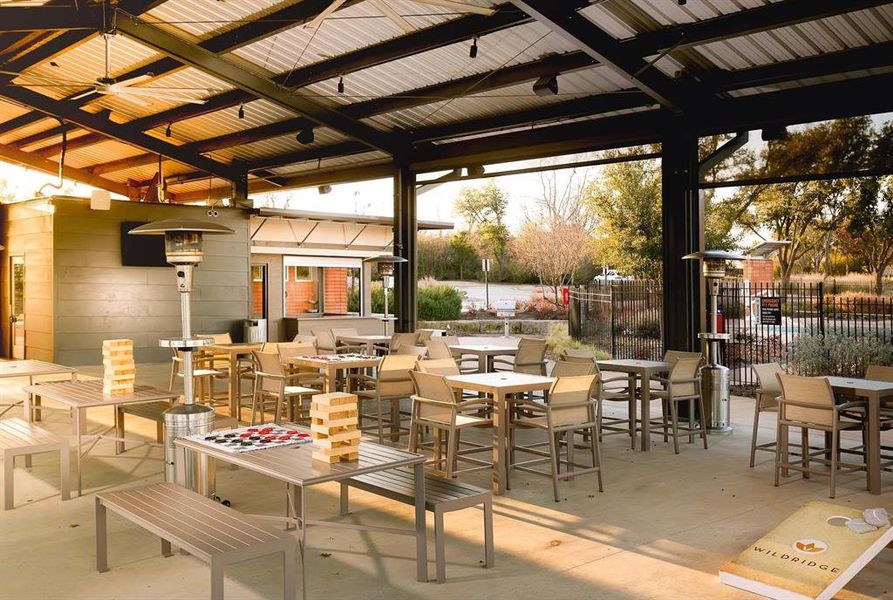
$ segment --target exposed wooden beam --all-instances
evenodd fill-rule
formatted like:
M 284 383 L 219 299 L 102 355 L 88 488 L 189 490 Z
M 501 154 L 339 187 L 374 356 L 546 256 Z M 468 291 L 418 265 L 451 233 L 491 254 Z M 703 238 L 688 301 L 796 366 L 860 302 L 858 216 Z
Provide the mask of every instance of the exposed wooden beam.
M 23 106 L 41 111 L 45 114 L 74 123 L 83 128 L 117 140 L 169 158 L 203 171 L 228 179 L 234 175 L 234 167 L 188 151 L 133 129 L 125 124 L 116 123 L 100 115 L 88 113 L 77 108 L 69 106 L 63 101 L 55 100 L 27 89 L 13 86 L 0 87 L 0 96 Z
M 54 175 L 58 174 L 59 170 L 58 163 L 41 158 L 29 153 L 4 145 L 0 145 L 0 159 L 12 163 Z M 104 189 L 128 197 L 128 187 L 124 184 L 112 181 L 80 169 L 65 165 L 63 169 L 63 177 L 70 180 L 77 181 L 98 188 Z
M 661 72 L 651 66 L 638 54 L 630 52 L 612 36 L 572 8 L 569 9 L 552 0 L 511 0 L 514 4 L 558 35 L 596 60 L 630 79 L 635 85 L 662 105 L 676 112 L 682 112 L 693 105 L 694 97 Z

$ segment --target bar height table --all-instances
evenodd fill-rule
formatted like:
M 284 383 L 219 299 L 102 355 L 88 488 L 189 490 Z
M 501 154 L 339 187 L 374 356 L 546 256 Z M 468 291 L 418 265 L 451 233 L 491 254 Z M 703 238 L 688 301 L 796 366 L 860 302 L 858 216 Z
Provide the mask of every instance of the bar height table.
M 478 373 L 487 373 L 491 371 L 491 367 L 492 359 L 496 356 L 512 356 L 516 355 L 518 350 L 517 346 L 510 346 L 495 344 L 478 344 L 471 343 L 467 344 L 460 344 L 449 346 L 450 350 L 461 355 L 471 354 L 476 356 L 478 360 Z
M 323 393 L 336 392 L 336 379 L 338 370 L 344 370 L 366 368 L 378 368 L 382 357 L 353 355 L 335 355 L 302 356 L 290 357 L 289 361 L 290 365 L 314 368 L 322 371 L 324 375 L 323 384 Z
M 672 362 L 624 359 L 613 359 L 611 360 L 598 360 L 597 364 L 600 370 L 618 372 L 635 375 L 640 379 L 641 398 L 640 417 L 641 427 L 641 451 L 650 451 L 650 382 L 653 375 L 669 371 L 672 367 Z M 635 390 L 635 384 L 631 382 L 629 392 L 634 398 Z M 631 448 L 635 448 L 634 440 Z
M 215 344 L 203 347 L 208 352 L 215 358 L 221 357 L 212 355 L 226 355 L 228 362 L 228 396 L 230 415 L 241 422 L 240 402 L 241 391 L 240 387 L 241 383 L 238 357 L 244 355 L 248 355 L 253 351 L 262 349 L 262 343 L 228 343 L 224 344 Z

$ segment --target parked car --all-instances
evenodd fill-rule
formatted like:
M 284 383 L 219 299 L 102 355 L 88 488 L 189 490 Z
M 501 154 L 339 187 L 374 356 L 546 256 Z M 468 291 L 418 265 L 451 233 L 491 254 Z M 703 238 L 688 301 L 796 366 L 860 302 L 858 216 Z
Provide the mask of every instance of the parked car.
M 616 269 L 604 269 L 602 274 L 596 276 L 593 280 L 593 282 L 600 283 L 607 283 L 617 281 L 629 281 L 633 279 L 633 276 L 623 275 Z

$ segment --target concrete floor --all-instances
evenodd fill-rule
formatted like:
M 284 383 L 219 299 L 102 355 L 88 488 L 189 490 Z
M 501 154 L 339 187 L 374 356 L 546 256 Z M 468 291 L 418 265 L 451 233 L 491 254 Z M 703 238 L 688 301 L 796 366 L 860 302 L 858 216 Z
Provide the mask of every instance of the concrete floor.
M 614 435 L 602 443 L 606 492 L 598 494 L 593 476 L 562 485 L 563 501 L 553 502 L 549 479 L 516 472 L 510 494 L 495 499 L 496 568 L 482 569 L 482 513 L 475 508 L 447 515 L 447 584 L 416 583 L 412 537 L 320 528 L 310 529 L 306 571 L 309 598 L 377 599 L 448 598 L 576 599 L 593 598 L 744 598 L 752 596 L 720 584 L 716 572 L 728 560 L 806 501 L 828 497 L 827 478 L 792 478 L 778 488 L 773 487 L 769 454 L 757 454 L 762 463 L 752 470 L 746 466 L 753 402 L 750 398 L 733 399 L 734 434 L 709 437 L 710 450 L 683 443 L 681 455 L 659 440 L 650 453 L 629 450 L 626 438 Z M 109 515 L 110 572 L 100 574 L 94 570 L 94 492 L 161 481 L 161 449 L 142 446 L 115 458 L 112 442 L 103 442 L 85 462 L 85 496 L 62 503 L 58 496 L 58 459 L 50 455 L 36 455 L 32 470 L 15 469 L 16 509 L 0 513 L 0 599 L 180 599 L 209 597 L 209 568 L 190 556 L 160 557 L 158 539 L 114 515 Z M 282 486 L 246 471 L 220 470 L 217 491 L 241 511 L 280 515 L 285 506 Z M 239 564 L 227 571 L 226 598 L 233 599 L 281 598 L 281 571 L 273 557 Z M 412 508 L 353 490 L 351 520 L 367 524 L 411 526 Z M 847 587 L 868 597 L 893 598 L 893 551 L 887 549 Z M 836 502 L 857 507 L 893 506 L 893 476 L 886 474 L 884 495 L 864 493 L 864 474 L 842 475 Z M 336 485 L 313 488 L 308 508 L 313 519 L 338 515 Z M 167 365 L 139 365 L 139 382 L 166 386 Z M 70 430 L 67 413 L 56 411 L 47 414 L 45 427 L 65 436 Z M 148 438 L 154 434 L 154 424 L 133 417 L 127 429 Z M 0 403 L 18 397 L 21 382 L 0 385 Z M 111 423 L 112 411 L 98 410 L 88 416 L 91 426 Z M 462 476 L 469 483 L 487 485 L 488 474 L 479 472 Z M 433 545 L 429 537 L 430 574 L 433 578 Z M 769 436 L 773 427 L 767 414 L 763 431 Z M 83 371 L 99 375 L 98 367 Z

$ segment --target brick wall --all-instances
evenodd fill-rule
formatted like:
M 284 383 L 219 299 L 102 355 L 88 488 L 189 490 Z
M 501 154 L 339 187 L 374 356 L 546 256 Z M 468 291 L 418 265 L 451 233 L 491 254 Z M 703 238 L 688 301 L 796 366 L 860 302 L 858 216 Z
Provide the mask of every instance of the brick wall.
M 251 294 L 251 316 L 257 318 L 262 318 L 264 315 L 264 285 L 263 281 L 252 281 Z
M 347 278 L 348 270 L 345 268 L 329 268 L 324 269 L 324 309 L 327 314 L 346 314 L 348 311 L 348 291 Z
M 749 259 L 744 261 L 744 279 L 752 283 L 759 284 L 771 284 L 773 281 L 773 273 L 774 263 L 772 260 L 760 259 Z
M 317 281 L 294 281 L 290 280 L 286 282 L 286 315 L 304 314 L 318 311 L 317 296 Z

